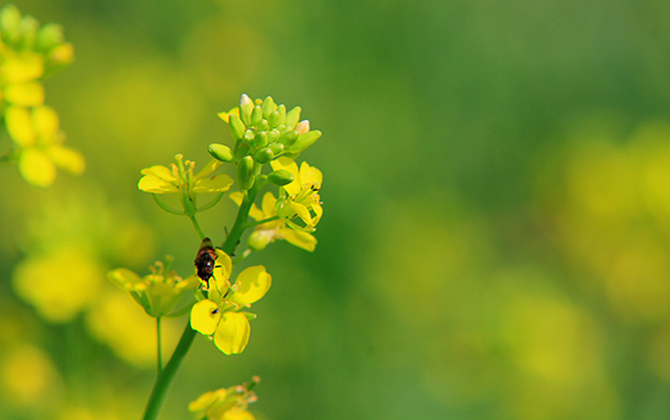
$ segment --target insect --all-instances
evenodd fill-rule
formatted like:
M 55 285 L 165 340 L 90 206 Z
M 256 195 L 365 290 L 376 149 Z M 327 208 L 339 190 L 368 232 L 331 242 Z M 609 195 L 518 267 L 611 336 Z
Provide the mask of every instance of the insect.
M 205 238 L 202 242 L 194 262 L 197 272 L 197 276 L 205 282 L 208 289 L 209 287 L 209 280 L 213 275 L 213 270 L 215 267 L 215 262 L 218 257 L 213 246 L 212 242 L 209 238 Z

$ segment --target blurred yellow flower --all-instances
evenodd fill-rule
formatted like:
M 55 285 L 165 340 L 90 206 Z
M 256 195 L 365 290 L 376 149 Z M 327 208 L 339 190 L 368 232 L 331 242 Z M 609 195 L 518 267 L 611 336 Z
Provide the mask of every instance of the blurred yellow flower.
M 80 175 L 85 170 L 85 162 L 83 157 L 78 151 L 62 146 L 65 136 L 61 130 L 58 115 L 53 109 L 47 106 L 40 106 L 30 109 L 17 106 L 8 106 L 5 112 L 7 129 L 15 144 L 19 147 L 18 158 L 20 171 L 24 179 L 35 186 L 48 187 L 56 180 L 56 168 L 58 167 L 74 175 Z
M 108 274 L 108 278 L 119 287 L 129 292 L 134 299 L 142 306 L 147 314 L 156 318 L 169 315 L 178 303 L 185 291 L 196 288 L 200 283 L 198 278 L 194 275 L 184 279 L 178 276 L 175 271 L 171 271 L 160 262 L 156 262 L 151 268 L 152 273 L 141 278 L 134 272 L 125 268 L 112 269 Z
M 191 402 L 188 407 L 189 411 L 197 413 L 196 418 L 200 419 L 215 420 L 255 420 L 255 418 L 248 410 L 248 405 L 256 401 L 258 396 L 251 390 L 260 380 L 258 377 L 254 377 L 249 385 L 245 384 L 203 393 L 197 400 Z
M 228 355 L 241 353 L 248 343 L 250 332 L 249 319 L 254 319 L 255 315 L 241 310 L 262 298 L 268 290 L 271 284 L 271 277 L 262 266 L 254 266 L 243 270 L 237 278 L 236 282 L 231 286 L 229 279 L 231 274 L 232 264 L 228 255 L 217 249 L 217 265 L 213 271 L 214 282 L 210 281 L 210 285 L 207 298 L 201 300 L 194 305 L 191 311 L 191 327 L 207 336 L 212 337 L 216 346 L 224 353 Z
M 19 408 L 42 405 L 59 393 L 62 382 L 55 365 L 47 353 L 36 347 L 26 344 L 19 344 L 13 346 L 3 357 L 0 363 L 0 376 L 2 391 L 6 401 Z
M 287 224 L 294 229 L 306 231 L 314 231 L 316 226 L 320 220 L 323 212 L 318 191 L 320 190 L 322 182 L 322 173 L 316 168 L 311 166 L 306 162 L 302 162 L 299 171 L 297 165 L 293 160 L 286 157 L 281 157 L 271 162 L 271 166 L 275 171 L 280 170 L 285 170 L 291 173 L 294 177 L 292 182 L 279 188 L 285 192 L 286 197 L 280 196 L 276 211 L 280 217 L 286 219 Z M 296 216 L 300 218 L 305 226 L 301 226 L 292 221 Z
M 30 107 L 42 105 L 45 97 L 43 85 L 37 81 L 44 75 L 44 59 L 42 55 L 31 51 L 14 52 L 10 50 L 5 53 L 0 55 L 0 99 L 10 105 L 25 107 Z
M 13 285 L 17 295 L 27 302 L 33 305 L 41 316 L 48 321 L 57 323 L 70 321 L 81 311 L 97 300 L 100 286 L 104 275 L 104 270 L 84 245 L 73 244 L 60 247 L 43 254 L 30 256 L 19 263 L 14 271 L 13 280 Z
M 248 242 L 250 247 L 255 250 L 263 250 L 268 244 L 278 240 L 285 240 L 293 245 L 308 251 L 314 251 L 317 243 L 317 239 L 309 233 L 301 230 L 296 230 L 288 227 L 286 219 L 281 218 L 257 225 L 254 231 L 249 237 Z M 277 216 L 275 209 L 277 200 L 272 193 L 268 192 L 263 197 L 260 209 L 254 203 L 250 211 L 250 217 L 258 221 L 269 219 Z M 242 203 L 243 197 L 243 193 L 239 192 L 230 193 L 230 197 L 238 206 Z

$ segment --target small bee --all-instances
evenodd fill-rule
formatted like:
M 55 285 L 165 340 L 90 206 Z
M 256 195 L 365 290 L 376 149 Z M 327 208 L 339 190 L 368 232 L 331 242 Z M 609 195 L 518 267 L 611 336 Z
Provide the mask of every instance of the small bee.
M 208 289 L 209 287 L 209 280 L 213 275 L 213 270 L 215 267 L 215 261 L 218 257 L 213 246 L 212 242 L 209 238 L 205 238 L 202 242 L 194 262 L 197 272 L 197 276 L 205 282 Z

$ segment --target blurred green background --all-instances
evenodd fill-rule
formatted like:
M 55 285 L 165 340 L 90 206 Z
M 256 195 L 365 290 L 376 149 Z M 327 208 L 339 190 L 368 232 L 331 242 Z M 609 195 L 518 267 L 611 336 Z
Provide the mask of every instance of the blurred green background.
M 670 2 L 650 0 L 522 1 L 234 0 L 17 0 L 16 7 L 43 22 L 60 22 L 75 48 L 76 63 L 46 83 L 47 103 L 58 111 L 69 143 L 87 156 L 87 173 L 78 179 L 62 174 L 48 191 L 27 186 L 14 167 L 3 167 L 0 200 L 0 380 L 0 417 L 14 419 L 139 419 L 155 376 L 150 321 L 133 301 L 104 280 L 106 270 L 123 265 L 145 274 L 150 262 L 174 254 L 179 273 L 188 276 L 199 241 L 188 220 L 164 213 L 136 186 L 142 167 L 169 163 L 176 152 L 205 165 L 209 142 L 231 143 L 228 127 L 215 115 L 236 105 L 242 93 L 304 108 L 302 115 L 325 136 L 300 157 L 323 171 L 324 216 L 316 233 L 319 243 L 313 255 L 279 241 L 244 263 L 265 265 L 275 280 L 267 296 L 255 305 L 250 344 L 241 356 L 227 357 L 198 336 L 168 396 L 162 419 L 191 418 L 185 406 L 203 392 L 260 377 L 259 401 L 250 408 L 258 419 L 665 419 L 670 407 Z M 46 268 L 38 280 L 55 290 L 88 287 L 97 297 L 75 313 L 62 314 L 51 300 L 32 306 L 13 285 L 18 272 L 41 262 Z M 202 216 L 203 229 L 218 243 L 224 238 L 223 225 L 231 226 L 236 206 L 226 201 Z M 166 329 L 166 355 L 182 330 L 183 318 Z

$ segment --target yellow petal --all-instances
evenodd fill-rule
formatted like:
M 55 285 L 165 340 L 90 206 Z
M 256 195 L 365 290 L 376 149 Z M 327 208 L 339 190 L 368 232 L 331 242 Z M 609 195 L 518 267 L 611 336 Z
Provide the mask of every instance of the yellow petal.
M 220 161 L 215 159 L 212 159 L 199 173 L 194 176 L 196 180 L 205 178 L 209 177 L 212 173 L 222 165 L 224 163 Z
M 219 401 L 223 401 L 226 398 L 227 390 L 223 388 L 218 390 L 214 391 L 207 392 L 203 394 L 196 400 L 191 402 L 188 406 L 188 410 L 192 412 L 203 410 L 206 410 Z
M 241 353 L 248 343 L 250 332 L 250 327 L 248 319 L 244 314 L 235 312 L 226 312 L 222 317 L 216 330 L 214 337 L 215 346 L 224 353 L 228 355 Z
M 20 84 L 11 84 L 4 89 L 4 97 L 5 101 L 17 106 L 26 106 L 26 107 L 42 105 L 45 99 L 45 93 L 44 88 L 41 83 L 35 82 L 30 83 Z
M 178 192 L 179 188 L 175 185 L 157 176 L 152 174 L 148 174 L 141 178 L 138 184 L 138 188 L 143 191 L 153 193 L 171 193 Z
M 164 166 L 160 165 L 156 165 L 151 167 L 143 169 L 140 174 L 147 175 L 153 175 L 166 181 L 174 183 L 177 181 L 175 177 L 170 169 Z
M 229 198 L 233 201 L 239 206 L 241 205 L 244 196 L 242 192 L 233 192 L 229 194 Z
M 60 124 L 58 114 L 51 107 L 45 106 L 40 106 L 32 110 L 32 125 L 38 138 L 41 139 L 43 144 L 47 144 L 52 142 L 59 130 Z
M 289 228 L 282 228 L 279 233 L 286 241 L 293 245 L 311 252 L 314 251 L 317 241 L 315 237 L 310 234 L 306 232 L 294 230 Z
M 85 161 L 83 155 L 78 151 L 58 145 L 48 148 L 48 154 L 56 165 L 67 172 L 73 175 L 81 175 L 85 169 Z
M 235 107 L 228 112 L 222 112 L 217 114 L 221 119 L 227 123 L 229 123 L 229 117 L 231 114 L 235 114 L 239 117 L 240 115 L 239 111 L 239 107 Z
M 222 192 L 226 191 L 230 188 L 234 181 L 230 176 L 224 174 L 220 174 L 209 178 L 197 180 L 193 189 L 193 191 L 199 193 L 218 192 Z
M 56 168 L 54 164 L 43 151 L 33 148 L 22 150 L 19 160 L 19 171 L 25 180 L 34 185 L 42 187 L 48 187 L 55 181 L 56 175 Z
M 290 206 L 298 215 L 305 223 L 306 225 L 310 226 L 314 226 L 312 217 L 308 209 L 304 205 L 294 202 L 289 202 Z
M 7 126 L 7 129 L 14 142 L 23 147 L 29 147 L 35 145 L 36 141 L 36 135 L 33 129 L 30 114 L 27 108 L 11 106 L 5 110 L 5 118 Z
M 44 74 L 44 58 L 39 54 L 27 51 L 20 54 L 15 54 L 7 56 L 0 70 L 0 72 L 7 83 L 23 83 L 38 79 Z
M 302 185 L 311 184 L 315 185 L 317 190 L 321 188 L 322 181 L 323 177 L 321 171 L 315 167 L 311 166 L 303 161 L 300 168 L 300 178 Z
M 287 193 L 292 196 L 299 193 L 302 187 L 300 176 L 297 164 L 291 159 L 286 157 L 281 157 L 270 162 L 273 170 L 283 169 L 288 171 L 294 176 L 294 180 L 290 183 L 282 187 L 287 191 Z
M 264 214 L 265 218 L 268 218 L 276 215 L 275 206 L 277 200 L 271 192 L 267 192 L 263 197 L 261 206 L 263 214 Z
M 218 306 L 213 302 L 209 300 L 202 300 L 194 305 L 191 311 L 190 323 L 193 329 L 206 335 L 210 335 L 214 333 L 221 318 L 221 312 Z
M 265 267 L 259 265 L 245 269 L 238 277 L 234 286 L 235 292 L 227 299 L 242 306 L 249 306 L 263 297 L 271 286 L 271 278 L 270 274 L 266 272 Z

